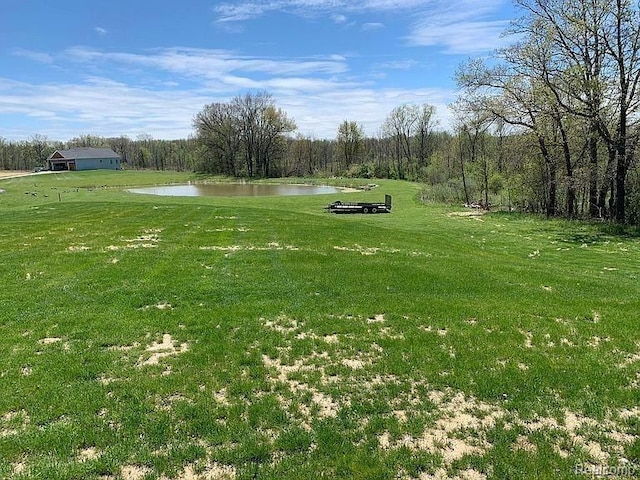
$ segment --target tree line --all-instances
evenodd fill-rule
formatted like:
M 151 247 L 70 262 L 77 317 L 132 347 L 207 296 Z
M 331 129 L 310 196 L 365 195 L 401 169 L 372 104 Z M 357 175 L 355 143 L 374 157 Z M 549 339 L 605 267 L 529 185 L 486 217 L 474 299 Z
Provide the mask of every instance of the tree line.
M 635 0 L 515 0 L 523 15 L 512 25 L 511 33 L 517 35 L 518 41 L 510 47 L 501 50 L 490 60 L 471 60 L 459 69 L 457 80 L 464 93 L 457 105 L 461 129 L 480 131 L 508 125 L 512 135 L 521 137 L 533 162 L 523 166 L 537 174 L 539 184 L 534 199 L 548 215 L 564 215 L 571 218 L 584 213 L 591 217 L 610 217 L 619 222 L 638 222 L 637 148 L 640 137 L 639 115 L 640 97 L 638 90 L 640 79 L 640 7 Z
M 263 91 L 238 96 L 227 102 L 207 104 L 193 119 L 194 136 L 183 140 L 157 140 L 150 136 L 105 138 L 83 135 L 65 143 L 51 142 L 39 134 L 24 142 L 10 142 L 0 139 L 0 169 L 31 169 L 41 164 L 56 149 L 84 146 L 108 146 L 121 155 L 125 168 L 182 170 L 237 177 L 258 178 L 297 176 L 381 178 L 405 179 L 424 183 L 422 198 L 491 208 L 498 204 L 506 208 L 572 218 L 612 219 L 620 223 L 640 224 L 640 172 L 638 168 L 638 143 L 640 139 L 640 6 L 631 0 L 514 0 L 521 14 L 510 30 L 516 41 L 489 58 L 472 59 L 459 66 L 455 79 L 462 92 L 451 107 L 455 121 L 450 131 L 439 130 L 433 105 L 406 103 L 389 112 L 376 135 L 366 135 L 357 120 L 346 119 L 336 127 L 335 138 L 319 139 L 297 133 L 295 121 L 276 105 L 273 96 Z

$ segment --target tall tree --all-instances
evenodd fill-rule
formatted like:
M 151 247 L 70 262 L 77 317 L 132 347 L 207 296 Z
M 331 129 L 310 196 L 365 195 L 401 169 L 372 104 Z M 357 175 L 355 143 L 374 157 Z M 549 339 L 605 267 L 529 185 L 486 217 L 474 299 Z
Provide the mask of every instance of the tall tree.
M 236 176 L 238 172 L 236 161 L 240 146 L 240 121 L 236 106 L 229 103 L 214 103 L 206 105 L 195 117 L 193 123 L 198 139 L 205 149 L 207 160 L 202 163 L 202 170 L 212 173 Z
M 272 173 L 274 159 L 279 159 L 286 149 L 282 136 L 295 130 L 296 126 L 295 122 L 287 116 L 285 112 L 275 106 L 273 97 L 264 91 L 253 94 L 249 93 L 243 96 L 237 96 L 228 103 L 216 103 L 205 106 L 202 112 L 196 115 L 193 123 L 196 130 L 197 138 L 214 160 L 214 166 L 208 167 L 234 176 L 240 173 L 236 160 L 240 155 L 243 161 L 245 174 L 250 177 L 258 176 L 269 177 Z
M 427 161 L 431 151 L 432 147 L 429 142 L 431 133 L 433 129 L 438 123 L 434 118 L 436 111 L 435 105 L 424 104 L 419 108 L 415 130 L 417 145 L 416 151 L 417 151 L 418 166 L 423 167 L 427 165 Z
M 337 145 L 341 161 L 339 163 L 342 168 L 346 169 L 351 165 L 357 163 L 363 150 L 364 144 L 364 134 L 363 127 L 354 121 L 345 120 L 339 125 L 337 136 Z
M 415 132 L 415 128 L 420 114 L 419 109 L 416 105 L 410 104 L 403 104 L 393 109 L 386 118 L 383 124 L 383 130 L 384 134 L 391 138 L 394 144 L 396 167 L 398 178 L 405 179 L 405 164 L 411 161 L 412 157 L 412 138 Z

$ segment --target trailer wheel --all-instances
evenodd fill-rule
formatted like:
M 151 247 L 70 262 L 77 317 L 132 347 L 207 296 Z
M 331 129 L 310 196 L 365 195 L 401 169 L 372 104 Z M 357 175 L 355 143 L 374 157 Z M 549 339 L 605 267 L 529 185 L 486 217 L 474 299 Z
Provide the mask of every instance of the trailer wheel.
M 367 207 L 363 207 L 363 213 L 367 214 L 368 212 L 369 214 L 369 208 Z
M 378 212 L 376 211 L 378 211 L 376 207 L 374 207 L 371 209 L 371 213 L 374 214 Z

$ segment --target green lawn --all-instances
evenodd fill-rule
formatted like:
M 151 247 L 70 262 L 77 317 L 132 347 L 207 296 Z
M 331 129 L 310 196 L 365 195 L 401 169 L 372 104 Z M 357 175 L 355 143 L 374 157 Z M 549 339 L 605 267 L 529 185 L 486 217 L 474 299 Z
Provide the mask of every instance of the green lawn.
M 598 468 L 629 476 L 640 474 L 640 321 L 640 238 L 611 235 L 606 226 L 543 220 L 512 214 L 465 215 L 465 209 L 418 203 L 419 184 L 385 181 L 369 192 L 297 197 L 159 197 L 127 193 L 123 187 L 203 180 L 190 174 L 138 172 L 75 172 L 0 181 L 0 354 L 0 478 L 86 479 L 337 478 L 505 479 L 581 478 Z M 321 208 L 334 199 L 382 201 L 386 192 L 393 195 L 393 213 L 386 215 L 331 215 Z

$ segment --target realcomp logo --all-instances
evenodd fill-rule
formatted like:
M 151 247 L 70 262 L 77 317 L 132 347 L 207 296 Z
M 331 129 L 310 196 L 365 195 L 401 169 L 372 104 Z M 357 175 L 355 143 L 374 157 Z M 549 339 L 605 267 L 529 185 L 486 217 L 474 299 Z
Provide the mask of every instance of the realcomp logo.
M 604 465 L 578 464 L 574 466 L 574 473 L 578 475 L 585 475 L 593 478 L 604 477 L 635 477 L 637 473 L 640 473 L 640 465 L 632 463 L 626 463 L 626 464 L 614 466 Z

